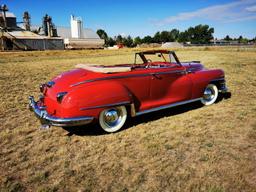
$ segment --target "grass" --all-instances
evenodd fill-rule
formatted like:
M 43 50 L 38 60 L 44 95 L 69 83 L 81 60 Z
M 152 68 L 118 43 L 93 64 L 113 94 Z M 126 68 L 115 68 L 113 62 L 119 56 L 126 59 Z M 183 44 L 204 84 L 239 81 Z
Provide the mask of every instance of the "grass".
M 228 47 L 230 48 L 196 48 L 178 49 L 177 54 L 181 60 L 201 60 L 207 68 L 221 68 L 225 70 L 228 85 L 232 94 L 232 98 L 207 107 L 200 107 L 195 104 L 191 104 L 145 115 L 129 120 L 127 128 L 115 134 L 102 134 L 96 131 L 93 125 L 76 128 L 71 132 L 61 128 L 53 127 L 48 130 L 39 130 L 39 123 L 34 116 L 27 108 L 29 94 L 38 96 L 38 85 L 49 80 L 64 71 L 72 69 L 76 63 L 97 63 L 108 64 L 132 62 L 135 49 L 127 49 L 114 51 L 102 50 L 23 52 L 0 52 L 0 187 L 0 191 L 206 191 L 213 192 L 256 191 L 256 103 L 255 99 L 256 91 L 256 48 L 249 48 Z

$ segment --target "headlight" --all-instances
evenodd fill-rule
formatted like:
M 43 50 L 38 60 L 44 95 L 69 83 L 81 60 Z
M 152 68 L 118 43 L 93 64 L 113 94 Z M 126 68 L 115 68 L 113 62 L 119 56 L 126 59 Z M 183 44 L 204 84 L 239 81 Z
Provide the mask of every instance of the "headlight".
M 57 100 L 60 104 L 63 98 L 68 92 L 61 92 L 57 94 Z

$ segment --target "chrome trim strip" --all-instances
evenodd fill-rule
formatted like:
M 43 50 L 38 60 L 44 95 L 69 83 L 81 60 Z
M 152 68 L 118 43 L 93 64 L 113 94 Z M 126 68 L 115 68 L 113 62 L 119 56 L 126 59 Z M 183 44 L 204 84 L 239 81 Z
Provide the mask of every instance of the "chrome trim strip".
M 182 74 L 186 73 L 186 70 L 174 70 L 176 71 L 171 71 L 161 72 L 151 73 L 152 75 L 156 75 L 169 74 L 174 74 L 175 73 Z
M 109 107 L 117 106 L 130 104 L 132 102 L 128 101 L 124 101 L 124 102 L 115 103 L 111 104 L 101 105 L 92 107 L 88 107 L 80 108 L 80 110 L 86 110 L 95 109 Z
M 52 116 L 49 115 L 46 110 L 40 108 L 34 100 L 34 98 L 35 97 L 31 96 L 29 98 L 29 106 L 30 110 L 34 112 L 37 118 L 40 119 L 41 123 L 44 124 L 50 125 L 57 126 L 65 127 L 72 126 L 84 125 L 92 122 L 94 118 L 95 117 L 86 116 L 82 117 L 66 118 L 59 118 Z
M 123 76 L 114 76 L 106 77 L 91 79 L 79 82 L 71 85 L 71 87 L 77 86 L 82 84 L 98 81 L 108 80 L 115 79 L 131 78 L 136 77 L 142 77 L 154 75 L 169 74 L 177 73 L 184 74 L 185 70 L 176 70 L 174 71 L 169 71 L 159 72 L 143 74 L 135 74 Z
M 83 84 L 92 82 L 99 81 L 114 79 L 120 79 L 130 77 L 139 77 L 150 76 L 150 74 L 133 74 L 135 75 L 120 76 L 116 76 L 106 77 L 91 79 L 79 82 L 71 85 L 71 87 Z
M 136 116 L 142 115 L 148 113 L 160 110 L 169 108 L 174 107 L 185 104 L 190 103 L 201 100 L 201 98 L 197 98 L 195 99 L 189 100 L 175 103 L 171 104 L 158 107 L 142 111 L 136 113 Z

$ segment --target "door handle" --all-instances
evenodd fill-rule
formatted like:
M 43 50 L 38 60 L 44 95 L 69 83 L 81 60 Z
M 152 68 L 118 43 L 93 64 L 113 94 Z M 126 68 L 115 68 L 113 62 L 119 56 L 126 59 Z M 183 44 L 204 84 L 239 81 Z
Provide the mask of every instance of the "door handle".
M 189 70 L 185 71 L 188 73 L 186 74 L 193 73 L 193 71 Z

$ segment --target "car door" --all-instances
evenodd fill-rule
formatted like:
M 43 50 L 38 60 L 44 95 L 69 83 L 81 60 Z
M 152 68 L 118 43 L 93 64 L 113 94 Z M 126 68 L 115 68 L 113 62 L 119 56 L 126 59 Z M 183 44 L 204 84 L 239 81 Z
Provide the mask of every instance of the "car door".
M 142 69 L 136 69 L 128 73 L 124 74 L 121 75 L 122 78 L 118 79 L 119 82 L 125 86 L 130 93 L 133 99 L 133 101 L 135 105 L 136 110 L 139 111 L 143 110 L 146 103 L 148 103 L 150 100 L 150 87 L 151 77 L 149 73 L 148 75 L 148 70 Z
M 163 68 L 159 68 L 155 69 L 150 72 L 151 76 L 150 83 L 150 108 L 158 107 L 164 105 L 166 105 L 174 103 L 191 99 L 192 93 L 191 94 L 192 88 L 192 82 L 191 78 L 187 75 L 186 70 L 185 68 L 181 66 L 176 66 L 178 67 Z

